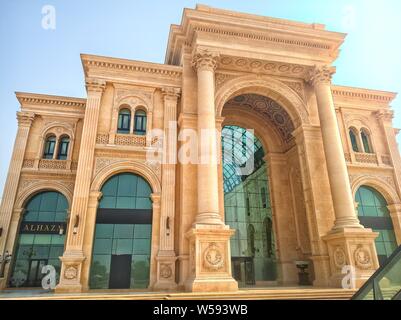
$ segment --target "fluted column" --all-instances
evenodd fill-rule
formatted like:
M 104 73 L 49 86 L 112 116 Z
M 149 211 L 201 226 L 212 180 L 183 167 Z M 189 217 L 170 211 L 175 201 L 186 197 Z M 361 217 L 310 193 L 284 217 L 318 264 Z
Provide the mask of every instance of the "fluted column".
M 87 100 L 82 135 L 74 192 L 66 247 L 63 257 L 61 259 L 63 263 L 60 278 L 60 283 L 56 290 L 61 291 L 78 291 L 82 290 L 82 286 L 80 282 L 82 263 L 85 259 L 83 251 L 83 245 L 86 216 L 88 205 L 94 158 L 94 152 L 96 141 L 97 128 L 101 99 L 106 85 L 104 81 L 90 78 L 86 80 L 87 96 Z
M 323 141 L 323 144 L 327 166 L 334 209 L 336 218 L 333 230 L 338 230 L 346 228 L 362 228 L 356 215 L 347 169 L 344 157 L 344 152 L 340 136 L 338 125 L 336 118 L 334 104 L 331 89 L 331 78 L 334 71 L 331 67 L 324 66 L 314 68 L 310 75 L 310 82 L 314 87 L 317 100 L 318 110 Z
M 156 289 L 175 289 L 177 285 L 175 281 L 175 262 L 177 258 L 174 249 L 175 203 L 175 192 L 176 186 L 175 182 L 177 155 L 177 103 L 180 91 L 180 88 L 173 88 L 167 87 L 162 89 L 164 100 L 164 136 L 163 151 L 162 174 L 161 212 L 160 225 L 160 240 L 159 251 L 157 257 L 158 270 L 157 277 L 157 281 L 154 287 Z
M 17 115 L 18 125 L 18 129 L 8 172 L 7 178 L 5 183 L 2 201 L 0 209 L 0 228 L 4 228 L 0 240 L 0 254 L 4 253 L 9 232 L 9 227 L 11 219 L 19 182 L 20 174 L 23 163 L 26 147 L 31 126 L 35 116 L 35 114 L 31 112 L 18 112 Z
M 218 157 L 216 135 L 215 102 L 214 103 L 215 95 L 214 72 L 217 66 L 219 56 L 216 53 L 205 50 L 198 50 L 195 54 L 193 60 L 193 65 L 197 72 L 198 86 L 197 90 L 198 110 L 198 118 L 197 122 L 198 136 L 198 157 L 199 161 L 198 166 L 198 213 L 195 220 L 195 224 L 214 224 L 221 225 L 222 221 L 219 212 L 218 189 Z

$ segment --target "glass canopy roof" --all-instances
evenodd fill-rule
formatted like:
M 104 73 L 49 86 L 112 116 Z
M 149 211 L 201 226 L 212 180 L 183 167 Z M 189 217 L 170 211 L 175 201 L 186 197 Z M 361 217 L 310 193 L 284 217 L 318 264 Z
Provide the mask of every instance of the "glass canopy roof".
M 235 187 L 245 180 L 247 176 L 251 174 L 261 167 L 264 163 L 264 151 L 261 143 L 259 139 L 255 137 L 252 131 L 236 126 L 225 126 L 222 131 L 222 144 L 223 166 L 224 190 L 225 193 L 232 191 Z

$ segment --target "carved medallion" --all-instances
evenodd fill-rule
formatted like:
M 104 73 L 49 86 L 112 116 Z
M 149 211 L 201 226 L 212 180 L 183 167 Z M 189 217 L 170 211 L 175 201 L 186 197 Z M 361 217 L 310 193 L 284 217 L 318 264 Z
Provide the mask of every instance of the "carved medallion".
M 346 263 L 346 256 L 344 250 L 340 247 L 336 247 L 336 248 L 333 253 L 333 257 L 335 266 L 336 268 L 341 269 Z
M 221 250 L 219 247 L 216 243 L 211 243 L 206 249 L 204 253 L 204 265 L 206 269 L 217 271 L 215 270 L 220 270 L 224 265 L 224 260 L 222 252 L 221 254 Z
M 368 269 L 372 267 L 372 261 L 370 255 L 369 250 L 360 245 L 355 251 L 354 254 L 355 262 L 356 266 L 360 268 L 361 269 Z
M 72 280 L 77 278 L 78 270 L 76 266 L 67 266 L 64 272 L 64 275 L 65 279 Z
M 165 279 L 167 279 L 171 278 L 172 274 L 172 270 L 170 265 L 168 264 L 161 264 L 160 269 L 160 276 Z

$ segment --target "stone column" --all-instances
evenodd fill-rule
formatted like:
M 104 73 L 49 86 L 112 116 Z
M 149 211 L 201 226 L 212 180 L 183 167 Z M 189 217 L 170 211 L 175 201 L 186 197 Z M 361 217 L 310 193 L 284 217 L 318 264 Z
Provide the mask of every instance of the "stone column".
M 321 67 L 317 67 L 311 72 L 310 81 L 314 87 L 316 96 L 324 149 L 334 209 L 336 219 L 334 225 L 333 230 L 348 228 L 364 228 L 360 224 L 355 211 L 346 163 L 344 157 L 344 152 L 337 122 L 331 88 L 331 78 L 334 70 L 326 66 Z
M 170 290 L 176 289 L 177 285 L 175 281 L 175 262 L 177 258 L 174 246 L 175 207 L 175 195 L 176 185 L 175 181 L 177 157 L 177 103 L 180 91 L 180 88 L 163 88 L 162 91 L 164 98 L 164 136 L 163 151 L 162 174 L 161 209 L 160 228 L 160 245 L 157 257 L 157 281 L 154 287 L 155 289 Z
M 62 264 L 59 284 L 56 288 L 56 292 L 82 292 L 81 274 L 83 262 L 85 258 L 83 247 L 84 233 L 89 200 L 90 186 L 92 178 L 98 119 L 102 94 L 105 89 L 106 83 L 101 80 L 88 78 L 86 81 L 87 95 L 88 93 L 82 135 L 81 146 L 78 161 L 78 166 L 77 171 L 69 226 L 66 247 L 64 254 L 61 258 Z
M 189 278 L 186 284 L 186 289 L 190 291 L 204 292 L 217 291 L 238 291 L 238 283 L 232 278 L 231 271 L 230 237 L 236 232 L 223 223 L 219 210 L 218 169 L 218 159 L 215 108 L 215 95 L 214 72 L 217 66 L 219 55 L 213 52 L 197 48 L 193 57 L 193 65 L 197 73 L 197 79 L 198 117 L 197 121 L 198 137 L 198 162 L 197 166 L 198 190 L 198 211 L 191 229 L 186 234 L 190 244 Z
M 0 211 L 0 226 L 3 230 L 0 239 L 0 254 L 3 255 L 8 239 L 10 222 L 12 217 L 13 209 L 18 187 L 21 169 L 23 164 L 26 147 L 31 126 L 35 116 L 35 114 L 30 112 L 18 112 L 17 115 L 18 125 L 18 129 L 11 159 L 7 177 L 4 188 Z
M 400 247 L 401 243 L 401 204 L 397 203 L 399 204 L 392 204 L 387 206 L 387 207 L 389 210 L 393 225 L 394 231 L 396 237 L 397 243 Z
M 355 266 L 355 284 L 358 288 L 366 281 L 379 266 L 377 256 L 374 240 L 378 235 L 370 229 L 366 229 L 360 224 L 356 213 L 346 165 L 344 155 L 338 124 L 336 118 L 334 104 L 331 89 L 331 79 L 334 69 L 327 66 L 314 67 L 310 75 L 310 82 L 314 87 L 316 96 L 326 164 L 329 179 L 335 217 L 334 225 L 331 231 L 327 235 L 322 238 L 327 243 L 330 260 L 330 265 L 331 275 L 330 284 L 334 286 L 341 286 L 344 276 L 343 271 L 343 267 L 347 265 Z

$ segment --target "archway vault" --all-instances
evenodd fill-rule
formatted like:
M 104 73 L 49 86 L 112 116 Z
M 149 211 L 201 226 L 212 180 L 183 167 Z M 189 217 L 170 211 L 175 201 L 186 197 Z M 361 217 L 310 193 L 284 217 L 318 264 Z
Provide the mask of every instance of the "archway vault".
M 263 96 L 273 101 L 287 112 L 295 128 L 302 124 L 309 124 L 309 115 L 307 106 L 300 96 L 292 89 L 282 82 L 269 76 L 253 75 L 246 75 L 233 78 L 225 83 L 217 89 L 215 97 L 216 113 L 217 116 L 221 116 L 223 109 L 227 102 L 236 97 L 246 94 L 254 94 Z

